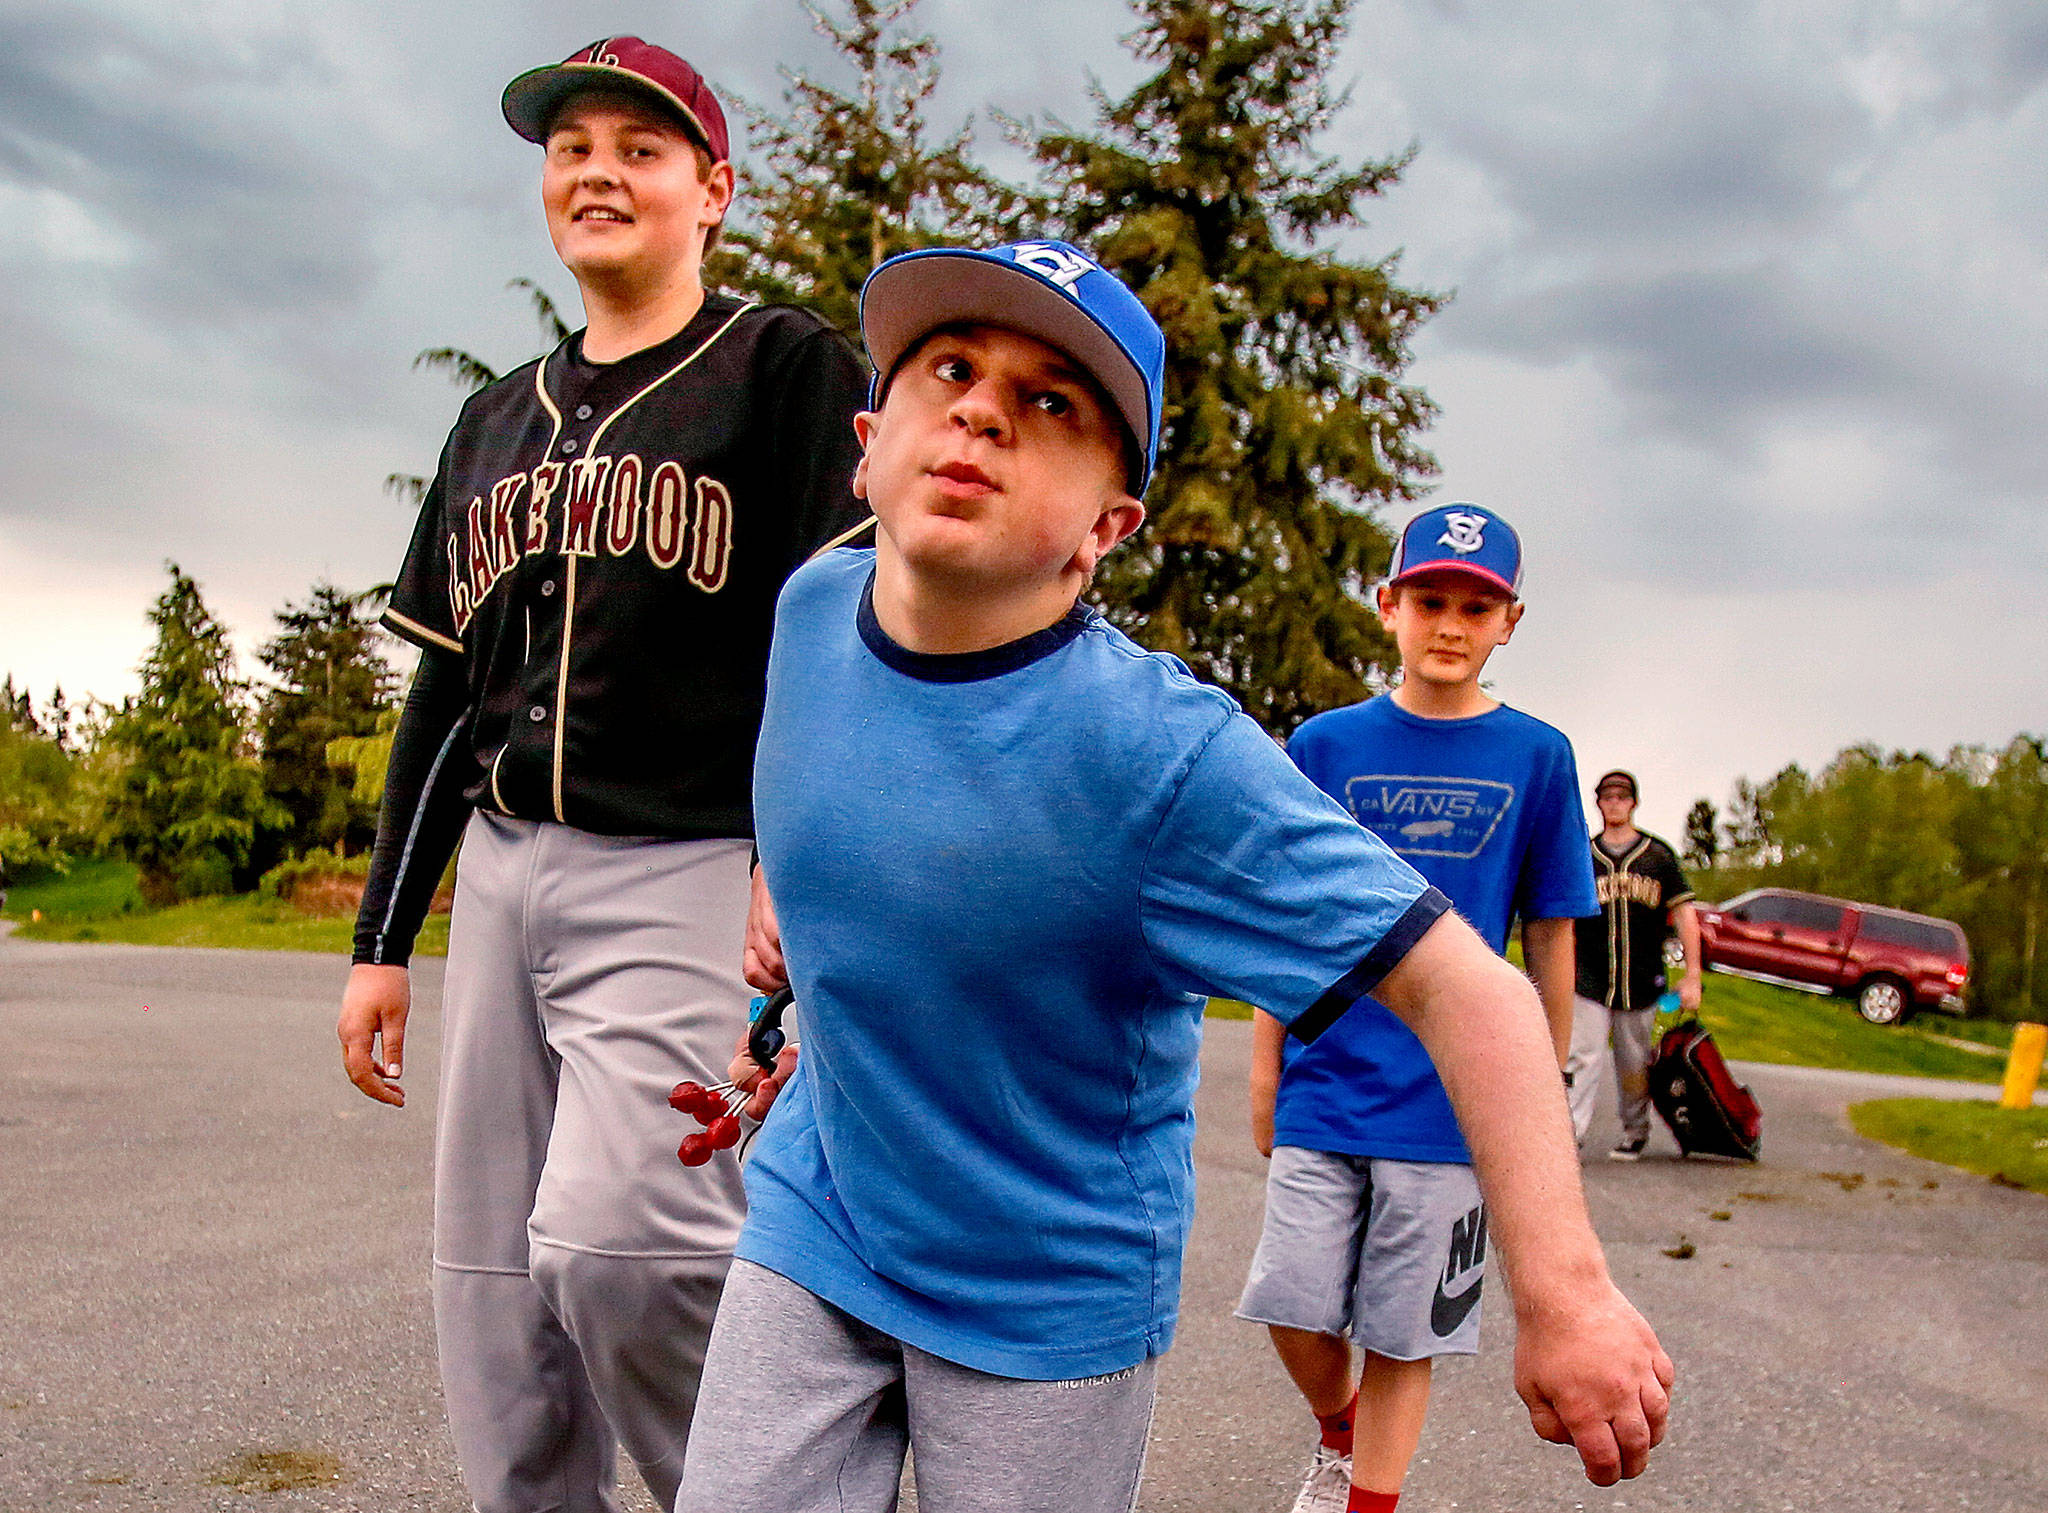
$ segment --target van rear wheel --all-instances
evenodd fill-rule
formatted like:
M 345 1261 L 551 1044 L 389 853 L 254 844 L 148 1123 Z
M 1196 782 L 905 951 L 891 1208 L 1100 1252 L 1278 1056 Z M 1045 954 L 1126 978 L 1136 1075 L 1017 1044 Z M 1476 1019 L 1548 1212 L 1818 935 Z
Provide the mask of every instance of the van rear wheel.
M 1857 1011 L 1863 1019 L 1875 1025 L 1895 1025 L 1903 1023 L 1911 1014 L 1911 1001 L 1906 985 L 1899 979 L 1887 976 L 1877 976 L 1867 980 L 1860 986 L 1857 996 Z

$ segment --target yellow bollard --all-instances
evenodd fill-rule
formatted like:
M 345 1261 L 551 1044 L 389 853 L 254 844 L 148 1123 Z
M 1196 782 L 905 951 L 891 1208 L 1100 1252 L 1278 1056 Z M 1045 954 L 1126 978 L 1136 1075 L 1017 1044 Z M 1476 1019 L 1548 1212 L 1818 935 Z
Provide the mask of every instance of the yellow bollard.
M 2004 1079 L 2000 1108 L 2029 1109 L 2042 1074 L 2044 1057 L 2048 1057 L 2048 1024 L 2022 1023 L 2016 1026 Z

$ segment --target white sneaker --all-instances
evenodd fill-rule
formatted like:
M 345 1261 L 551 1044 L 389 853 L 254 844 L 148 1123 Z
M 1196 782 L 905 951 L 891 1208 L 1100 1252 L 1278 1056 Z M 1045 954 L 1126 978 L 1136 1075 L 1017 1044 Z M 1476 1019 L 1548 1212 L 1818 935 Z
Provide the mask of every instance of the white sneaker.
M 1352 1462 L 1350 1455 L 1343 1455 L 1320 1443 L 1290 1513 L 1344 1513 L 1349 1501 Z

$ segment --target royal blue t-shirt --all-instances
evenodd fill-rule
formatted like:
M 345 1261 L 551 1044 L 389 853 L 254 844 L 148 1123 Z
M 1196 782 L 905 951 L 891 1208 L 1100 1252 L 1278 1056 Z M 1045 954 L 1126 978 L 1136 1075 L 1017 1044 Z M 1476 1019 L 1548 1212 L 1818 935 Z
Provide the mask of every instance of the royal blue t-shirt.
M 1145 652 L 1085 607 L 1024 641 L 964 656 L 915 655 L 886 637 L 868 601 L 874 553 L 841 549 L 794 574 L 779 603 L 754 789 L 759 846 L 797 999 L 803 1056 L 745 1167 L 750 1211 L 737 1251 L 878 1329 L 938 1356 L 996 1375 L 1056 1381 L 1120 1370 L 1168 1348 L 1177 1316 L 1181 1260 L 1192 1204 L 1192 1102 L 1205 994 L 1256 1000 L 1311 1038 L 1399 960 L 1449 903 L 1301 775 L 1255 723 L 1171 658 Z
M 1572 748 L 1562 732 L 1507 706 L 1467 719 L 1437 720 L 1411 715 L 1389 695 L 1311 718 L 1297 729 L 1287 751 L 1304 773 L 1441 890 L 1496 951 L 1503 951 L 1512 919 L 1577 918 L 1598 912 Z M 1421 1161 L 1469 1162 L 1469 1154 L 1432 1061 L 1412 1031 L 1380 1003 L 1365 996 L 1312 1045 L 1288 1044 L 1275 1111 L 1275 1143 L 1320 1150 Z

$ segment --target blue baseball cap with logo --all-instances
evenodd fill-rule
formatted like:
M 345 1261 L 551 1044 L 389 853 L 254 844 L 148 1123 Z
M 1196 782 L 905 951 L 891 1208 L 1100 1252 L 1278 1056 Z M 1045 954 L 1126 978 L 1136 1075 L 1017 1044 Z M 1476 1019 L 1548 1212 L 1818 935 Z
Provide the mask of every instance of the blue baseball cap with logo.
M 1426 572 L 1462 572 L 1518 599 L 1522 580 L 1522 552 L 1517 532 L 1495 513 L 1471 503 L 1453 503 L 1432 509 L 1413 518 L 1403 529 L 1395 551 L 1389 584 L 1397 585 Z
M 878 405 L 903 357 L 926 335 L 946 325 L 980 324 L 1015 330 L 1053 346 L 1077 362 L 1104 391 L 1135 442 L 1129 489 L 1142 496 L 1156 463 L 1162 412 L 1165 342 L 1157 322 L 1125 284 L 1079 248 L 1060 241 L 1025 241 L 986 249 L 938 248 L 903 253 L 877 266 L 864 284 L 859 307 L 862 335 L 875 370 L 870 403 Z

